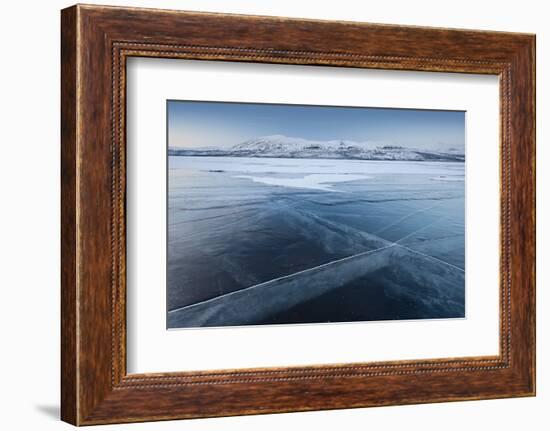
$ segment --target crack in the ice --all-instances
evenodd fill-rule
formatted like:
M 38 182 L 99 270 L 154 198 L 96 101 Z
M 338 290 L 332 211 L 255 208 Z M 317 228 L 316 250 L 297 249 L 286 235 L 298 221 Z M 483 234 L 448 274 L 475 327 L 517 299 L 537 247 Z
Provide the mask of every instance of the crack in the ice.
M 438 203 L 430 207 L 416 210 L 402 217 L 396 221 L 391 223 L 383 228 L 379 229 L 373 233 L 377 235 L 382 232 L 383 232 L 392 227 L 400 223 L 410 217 L 416 214 L 428 211 L 441 205 L 442 204 L 438 202 Z
M 418 229 L 417 229 L 395 241 L 394 240 L 395 245 L 402 241 L 423 230 L 448 218 L 442 218 L 444 219 L 440 219 L 432 221 Z
M 460 272 L 465 273 L 464 269 L 457 266 L 448 262 L 438 258 L 421 252 L 400 244 L 394 243 L 395 246 L 400 247 L 407 250 L 411 252 L 422 256 L 426 258 L 434 260 L 441 263 L 449 266 L 460 271 Z
M 384 230 L 417 213 L 428 211 L 440 205 L 439 203 L 427 208 L 416 210 L 399 220 L 374 233 L 372 233 L 354 228 L 350 226 L 345 225 L 345 228 L 360 234 L 368 235 L 390 244 L 381 248 L 388 248 L 395 245 L 415 253 L 428 259 L 434 260 L 459 270 L 464 273 L 465 270 L 451 263 L 401 244 L 399 242 L 432 225 L 442 220 L 440 219 L 433 221 L 395 241 L 388 240 L 378 235 L 379 232 Z M 324 220 L 328 224 L 341 229 L 340 225 L 324 218 L 313 214 L 308 211 L 300 209 L 299 211 L 307 215 L 320 220 Z M 324 265 L 332 263 L 331 261 Z M 350 258 L 357 255 L 349 256 Z M 296 208 L 293 204 L 292 208 Z M 375 251 L 380 249 L 375 249 Z
M 238 290 L 226 293 L 206 300 L 191 304 L 171 310 L 168 310 L 168 313 L 171 313 L 182 310 L 202 304 L 208 303 L 214 300 L 229 296 L 233 294 L 242 292 L 274 282 L 290 278 L 321 268 L 337 263 L 361 256 L 367 255 L 379 251 L 390 248 L 399 244 L 392 244 L 372 250 L 366 251 L 335 260 L 303 270 L 290 274 L 272 279 Z

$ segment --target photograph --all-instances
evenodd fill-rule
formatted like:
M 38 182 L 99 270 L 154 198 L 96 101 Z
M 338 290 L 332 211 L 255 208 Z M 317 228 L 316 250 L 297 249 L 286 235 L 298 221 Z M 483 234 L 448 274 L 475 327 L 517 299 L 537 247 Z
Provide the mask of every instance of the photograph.
M 465 111 L 362 107 L 167 100 L 167 329 L 183 328 L 465 318 Z

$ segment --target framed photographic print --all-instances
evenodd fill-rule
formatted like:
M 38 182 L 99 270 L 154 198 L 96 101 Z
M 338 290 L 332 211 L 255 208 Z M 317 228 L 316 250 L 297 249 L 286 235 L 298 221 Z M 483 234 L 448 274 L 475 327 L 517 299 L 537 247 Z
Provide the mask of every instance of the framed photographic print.
M 62 420 L 81 425 L 527 396 L 535 395 L 535 36 L 523 34 L 79 5 L 62 10 Z

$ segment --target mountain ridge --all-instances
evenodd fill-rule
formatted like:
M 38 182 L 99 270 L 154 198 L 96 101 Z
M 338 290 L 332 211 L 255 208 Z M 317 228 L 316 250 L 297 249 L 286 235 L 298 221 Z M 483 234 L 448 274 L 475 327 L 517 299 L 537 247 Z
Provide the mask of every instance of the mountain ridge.
M 318 159 L 386 160 L 413 161 L 447 161 L 464 162 L 464 153 L 452 148 L 444 150 L 437 150 L 417 149 L 371 141 L 363 142 L 358 142 L 347 140 L 337 140 L 321 141 L 290 137 L 282 135 L 271 135 L 248 140 L 226 149 L 200 148 L 181 148 L 169 147 L 168 154 L 174 156 L 212 156 L 285 158 Z

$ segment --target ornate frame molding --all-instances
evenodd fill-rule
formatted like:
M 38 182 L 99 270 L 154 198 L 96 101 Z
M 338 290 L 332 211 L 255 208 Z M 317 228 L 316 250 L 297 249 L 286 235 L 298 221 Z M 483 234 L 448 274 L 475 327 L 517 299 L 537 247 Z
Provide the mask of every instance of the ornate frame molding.
M 74 424 L 89 424 L 382 405 L 533 395 L 535 374 L 534 268 L 534 35 L 360 24 L 78 5 L 62 11 L 62 273 L 62 419 Z M 238 370 L 126 375 L 125 262 L 126 59 L 131 56 L 336 66 L 366 68 L 495 74 L 500 77 L 501 131 L 501 215 L 500 352 L 498 356 Z M 336 43 L 322 36 L 336 31 L 342 36 Z M 272 29 L 259 37 L 252 34 L 258 26 Z M 320 35 L 320 43 L 306 40 L 309 34 Z M 281 39 L 274 30 L 284 29 L 285 39 Z M 310 395 L 305 399 L 299 395 L 305 390 Z

